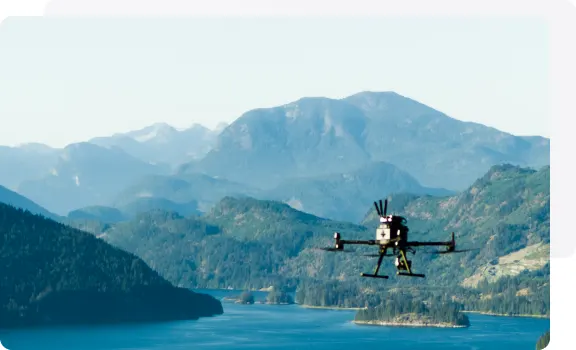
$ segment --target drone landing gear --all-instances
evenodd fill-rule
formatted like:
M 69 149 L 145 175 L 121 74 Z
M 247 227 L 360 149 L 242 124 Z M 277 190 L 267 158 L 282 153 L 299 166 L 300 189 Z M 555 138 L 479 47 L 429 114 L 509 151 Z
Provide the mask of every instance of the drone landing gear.
M 405 252 L 402 248 L 400 252 L 400 254 L 397 258 L 396 263 L 398 270 L 408 271 L 407 272 L 403 272 L 397 271 L 397 275 L 402 276 L 416 277 L 425 278 L 425 274 L 416 274 L 412 272 L 411 267 L 411 261 L 407 260 Z
M 361 276 L 363 277 L 378 278 L 387 279 L 390 277 L 388 276 L 382 275 L 378 275 L 379 270 L 384 256 L 386 255 L 386 251 L 385 249 L 381 249 L 378 261 L 374 274 L 371 274 L 361 273 Z
M 423 274 L 406 273 L 404 272 L 397 272 L 397 275 L 404 276 L 414 277 L 418 277 L 425 278 L 425 275 Z
M 364 277 L 376 278 L 389 279 L 389 276 L 384 275 L 380 275 L 372 274 L 361 273 L 361 276 Z

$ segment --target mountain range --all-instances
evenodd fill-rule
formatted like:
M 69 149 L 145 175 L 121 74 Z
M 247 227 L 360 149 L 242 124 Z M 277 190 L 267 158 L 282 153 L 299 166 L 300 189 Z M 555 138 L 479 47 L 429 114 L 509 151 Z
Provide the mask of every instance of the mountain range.
M 254 109 L 242 115 L 219 134 L 215 147 L 203 158 L 184 165 L 180 168 L 180 173 L 201 172 L 258 187 L 272 188 L 288 178 L 319 176 L 351 171 L 372 162 L 383 161 L 388 162 L 411 174 L 424 186 L 445 188 L 451 190 L 461 190 L 487 171 L 493 164 L 511 163 L 516 165 L 538 167 L 549 164 L 549 139 L 541 137 L 525 137 L 515 136 L 480 124 L 456 120 L 432 108 L 393 92 L 362 92 L 343 99 L 315 98 L 305 98 L 279 107 Z
M 105 147 L 118 147 L 134 157 L 153 164 L 165 164 L 171 167 L 176 167 L 188 161 L 201 158 L 211 149 L 216 140 L 216 136 L 228 125 L 222 122 L 214 131 L 196 123 L 189 128 L 183 130 L 179 130 L 165 123 L 157 123 L 150 126 L 137 130 L 126 133 L 118 133 L 108 137 L 99 137 L 91 139 L 88 142 Z
M 197 124 L 185 130 L 178 130 L 164 123 L 158 123 L 148 127 L 126 133 L 120 133 L 107 137 L 99 137 L 83 142 L 71 144 L 61 149 L 35 143 L 12 147 L 0 146 L 0 185 L 23 194 L 38 203 L 61 215 L 65 215 L 70 211 L 86 206 L 108 204 L 112 195 L 122 190 L 133 180 L 149 175 L 170 173 L 183 162 L 200 157 L 210 148 L 218 134 L 227 124 L 220 124 L 214 131 Z
M 0 146 L 0 184 L 12 190 L 16 190 L 22 181 L 38 179 L 45 175 L 52 165 L 55 164 L 58 158 L 58 150 L 43 144 L 34 143 L 30 143 L 15 147 Z
M 119 191 L 146 174 L 166 174 L 170 170 L 164 167 L 147 163 L 128 154 L 118 147 L 105 148 L 86 142 L 69 145 L 60 152 L 56 162 L 46 175 L 39 179 L 22 182 L 18 188 L 18 192 L 60 215 L 65 215 L 71 210 L 84 206 L 105 204 Z
M 276 187 L 261 194 L 259 198 L 271 199 L 286 202 L 294 208 L 303 211 L 325 218 L 359 223 L 364 216 L 364 205 L 374 200 L 374 196 L 385 196 L 392 193 L 404 192 L 416 194 L 424 194 L 442 196 L 453 194 L 455 192 L 440 188 L 428 188 L 421 185 L 416 179 L 406 172 L 389 163 L 383 162 L 372 162 L 356 170 L 344 173 L 331 174 L 314 177 L 306 177 L 284 180 Z
M 458 121 L 432 108 L 393 92 L 362 92 L 342 99 L 308 97 L 278 107 L 249 110 L 231 124 L 211 130 L 197 124 L 185 130 L 178 130 L 166 124 L 158 123 L 136 131 L 96 138 L 57 149 L 38 144 L 30 144 L 17 147 L 0 147 L 0 170 L 0 184 L 23 195 L 49 211 L 61 216 L 90 207 L 91 214 L 107 212 L 93 208 L 104 207 L 132 212 L 127 217 L 147 209 L 175 208 L 187 213 L 194 211 L 207 212 L 223 197 L 242 195 L 263 199 L 279 200 L 312 214 L 331 219 L 358 222 L 362 219 L 362 203 L 398 191 L 418 194 L 447 195 L 464 189 L 494 165 L 506 163 L 537 168 L 549 164 L 550 140 L 539 136 L 516 136 L 475 123 Z

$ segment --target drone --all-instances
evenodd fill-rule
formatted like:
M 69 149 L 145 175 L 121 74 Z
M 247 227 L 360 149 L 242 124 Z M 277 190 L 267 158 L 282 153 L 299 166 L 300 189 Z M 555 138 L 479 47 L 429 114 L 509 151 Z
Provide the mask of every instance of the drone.
M 441 254 L 466 252 L 476 249 L 457 250 L 454 236 L 454 232 L 452 232 L 450 241 L 442 242 L 428 242 L 408 241 L 408 235 L 409 229 L 407 226 L 407 221 L 404 217 L 395 215 L 387 215 L 388 200 L 386 199 L 382 208 L 382 200 L 374 203 L 379 219 L 380 223 L 376 230 L 376 240 L 343 240 L 338 232 L 334 233 L 335 247 L 325 248 L 319 248 L 323 250 L 339 252 L 344 250 L 344 245 L 376 245 L 379 249 L 379 253 L 365 256 L 379 257 L 375 270 L 373 274 L 361 273 L 362 277 L 389 279 L 387 275 L 378 275 L 384 256 L 396 256 L 395 265 L 397 269 L 397 275 L 403 276 L 418 277 L 425 278 L 425 274 L 418 274 L 413 272 L 411 264 L 411 260 L 407 260 L 407 252 L 416 253 L 413 247 L 432 246 L 443 246 L 447 248 L 445 251 L 439 251 L 434 253 Z M 390 249 L 393 254 L 386 254 Z

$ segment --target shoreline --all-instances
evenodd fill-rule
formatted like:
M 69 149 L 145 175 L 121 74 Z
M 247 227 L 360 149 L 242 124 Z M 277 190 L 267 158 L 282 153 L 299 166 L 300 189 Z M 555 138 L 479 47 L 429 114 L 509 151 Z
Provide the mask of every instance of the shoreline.
M 418 327 L 423 328 L 421 327 L 432 328 L 466 328 L 470 326 L 460 325 L 445 324 L 439 323 L 441 324 L 425 323 L 406 323 L 386 321 L 359 321 L 353 320 L 352 323 L 359 325 L 379 326 L 402 327 Z
M 341 311 L 356 311 L 368 309 L 365 307 L 353 307 L 347 308 L 335 306 L 317 306 L 294 303 L 295 304 L 269 304 L 264 302 L 261 304 L 270 305 L 296 305 L 303 308 L 310 309 L 317 309 Z M 460 312 L 465 313 L 476 314 L 488 316 L 505 317 L 531 318 L 540 319 L 550 319 L 550 316 L 542 315 L 516 315 L 500 314 L 491 312 L 472 310 L 463 310 Z M 211 288 L 203 290 L 210 290 L 231 291 L 236 289 L 216 288 Z M 259 290 L 249 290 L 252 292 L 267 292 L 261 289 Z M 227 298 L 225 297 L 221 300 L 223 301 Z
M 514 317 L 525 318 L 546 319 L 550 319 L 550 316 L 538 315 L 512 315 L 492 313 L 488 312 L 471 310 L 469 311 L 459 311 L 463 313 L 477 314 L 489 316 L 504 317 Z M 336 310 L 349 311 L 353 310 L 357 311 L 362 310 L 366 310 L 366 307 L 362 308 L 346 308 L 334 306 L 319 306 L 305 305 L 295 304 L 301 307 L 309 309 L 317 309 Z
M 221 288 L 191 288 L 190 290 L 200 293 L 202 293 L 198 291 L 211 291 L 209 290 L 216 291 L 228 291 L 226 292 L 236 291 L 243 292 L 241 291 L 258 292 L 262 292 L 267 293 L 271 291 L 271 287 L 264 287 L 266 288 L 256 289 L 249 289 Z M 186 288 L 188 287 L 184 287 L 182 288 Z
M 360 308 L 348 308 L 333 306 L 316 306 L 301 304 L 295 304 L 300 307 L 310 309 L 316 309 L 333 310 L 340 311 L 338 310 L 345 311 L 355 311 L 364 310 L 368 309 L 366 307 Z
M 253 305 L 257 304 L 262 305 L 278 305 L 282 306 L 289 305 L 297 305 L 294 303 L 274 303 L 266 301 L 258 300 L 257 300 L 252 303 L 244 303 L 238 300 L 239 299 L 225 297 L 221 299 L 221 302 L 228 303 L 240 304 L 245 305 Z
M 464 310 L 459 312 L 466 313 L 477 314 L 489 316 L 508 317 L 529 318 L 546 319 L 550 319 L 550 316 L 540 315 L 515 315 L 501 314 L 489 312 L 482 311 L 468 310 Z

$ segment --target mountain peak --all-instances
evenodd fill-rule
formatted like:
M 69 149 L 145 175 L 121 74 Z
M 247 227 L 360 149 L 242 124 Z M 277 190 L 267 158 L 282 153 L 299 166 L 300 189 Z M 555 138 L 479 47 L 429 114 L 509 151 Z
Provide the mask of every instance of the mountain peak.
M 502 164 L 494 165 L 480 178 L 473 183 L 465 193 L 470 192 L 474 192 L 489 185 L 491 183 L 495 181 L 503 181 L 513 179 L 520 177 L 525 177 L 532 174 L 536 173 L 538 171 L 531 168 L 514 165 L 507 163 Z
M 210 130 L 210 129 L 203 125 L 199 123 L 194 123 L 186 130 L 198 129 L 196 130 L 201 130 L 205 131 Z
M 173 135 L 178 132 L 174 127 L 166 123 L 161 122 L 155 123 L 147 127 L 143 128 L 139 130 L 133 131 L 126 134 L 128 136 L 139 142 L 144 142 L 152 140 L 165 140 Z
M 117 146 L 105 147 L 89 142 L 79 142 L 67 145 L 60 154 L 60 159 L 67 161 L 74 157 L 90 158 L 91 157 L 101 157 L 112 154 L 117 154 L 130 157 L 130 156 Z
M 78 142 L 69 144 L 64 147 L 64 151 L 68 151 L 68 152 L 72 151 L 85 150 L 98 150 L 103 148 L 93 143 L 81 141 L 83 142 Z
M 364 91 L 349 96 L 341 100 L 347 102 L 359 108 L 365 112 L 368 117 L 380 117 L 384 114 L 389 115 L 396 115 L 409 119 L 419 115 L 434 113 L 442 113 L 411 98 L 399 94 L 393 91 L 384 91 L 380 92 L 372 91 Z
M 245 215 L 247 213 L 257 216 L 257 212 L 265 212 L 274 213 L 279 215 L 296 214 L 306 217 L 315 217 L 313 215 L 298 211 L 287 204 L 279 201 L 271 200 L 264 200 L 258 199 L 248 196 L 226 196 L 220 200 L 215 207 L 212 208 L 211 215 L 215 216 L 231 214 Z
M 489 170 L 486 175 L 492 177 L 505 173 L 509 174 L 528 173 L 533 173 L 537 171 L 528 167 L 524 167 L 507 163 L 503 163 L 501 164 L 497 164 L 492 166 Z
M 25 143 L 18 145 L 18 147 L 24 150 L 32 152 L 43 152 L 43 153 L 47 152 L 51 152 L 57 149 L 55 149 L 45 144 L 41 143 L 33 142 L 29 142 L 31 143 Z
M 397 97 L 408 98 L 406 97 L 401 95 L 394 91 L 381 91 L 365 90 L 351 95 L 345 98 L 362 97 L 362 98 L 371 97 Z

